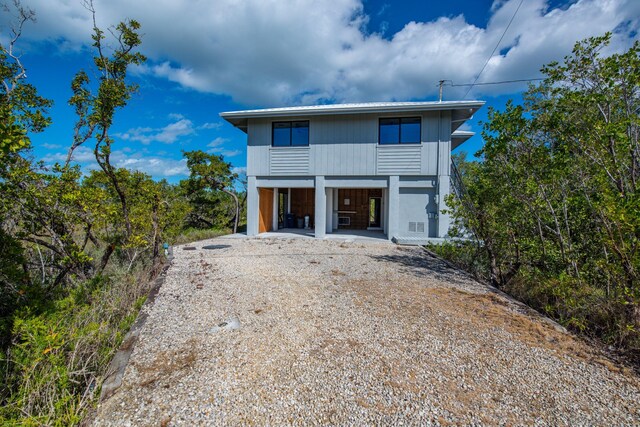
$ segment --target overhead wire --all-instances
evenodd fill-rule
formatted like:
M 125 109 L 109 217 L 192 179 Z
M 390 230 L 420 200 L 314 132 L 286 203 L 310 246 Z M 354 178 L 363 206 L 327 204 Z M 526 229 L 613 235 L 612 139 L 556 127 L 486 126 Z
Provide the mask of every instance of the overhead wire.
M 509 22 L 497 43 L 492 52 L 473 82 L 465 94 L 462 99 L 465 99 L 471 90 L 476 84 L 480 76 L 486 67 L 496 51 L 513 21 L 519 10 L 524 0 L 520 0 L 520 1 L 516 9 Z
M 518 79 L 501 81 L 491 82 L 485 82 L 469 84 L 455 84 L 452 82 L 448 86 L 455 87 L 479 86 L 486 85 L 495 85 L 500 84 L 517 83 L 522 82 L 541 81 L 545 78 L 532 78 L 530 79 Z
M 500 81 L 492 82 L 485 82 L 469 84 L 456 84 L 449 80 L 440 80 L 437 86 L 439 87 L 439 101 L 442 101 L 443 91 L 443 87 L 446 85 L 452 87 L 465 87 L 480 86 L 489 85 L 510 84 L 524 82 L 529 82 L 546 80 L 543 78 L 531 78 L 527 79 L 516 79 Z

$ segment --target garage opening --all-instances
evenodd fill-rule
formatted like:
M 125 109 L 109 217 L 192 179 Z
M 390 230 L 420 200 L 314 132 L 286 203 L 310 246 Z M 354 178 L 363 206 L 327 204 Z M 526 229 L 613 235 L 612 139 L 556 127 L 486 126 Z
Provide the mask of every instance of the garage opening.
M 339 230 L 382 230 L 383 222 L 383 199 L 382 189 L 338 189 L 337 204 L 337 225 Z
M 278 201 L 277 205 L 278 219 L 278 229 L 284 229 L 296 228 L 301 229 L 313 229 L 315 225 L 315 189 L 311 188 L 278 188 Z

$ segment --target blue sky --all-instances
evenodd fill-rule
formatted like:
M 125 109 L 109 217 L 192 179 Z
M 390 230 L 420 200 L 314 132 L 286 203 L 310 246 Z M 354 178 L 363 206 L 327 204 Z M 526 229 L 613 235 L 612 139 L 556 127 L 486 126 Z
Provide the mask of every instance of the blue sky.
M 425 100 L 437 100 L 437 81 L 444 78 L 458 84 L 473 82 L 487 60 L 487 65 L 478 82 L 486 82 L 539 77 L 540 66 L 569 54 L 575 41 L 614 30 L 610 52 L 623 50 L 638 38 L 640 0 L 524 0 L 495 54 L 490 56 L 521 0 L 464 0 L 436 1 L 334 0 L 327 2 L 308 0 L 214 0 L 196 3 L 186 0 L 94 0 L 99 25 L 105 28 L 129 17 L 142 23 L 143 44 L 141 50 L 150 60 L 131 72 L 132 80 L 140 85 L 140 91 L 117 116 L 112 132 L 116 141 L 112 158 L 115 163 L 175 182 L 185 177 L 186 168 L 180 151 L 199 149 L 221 154 L 241 172 L 246 164 L 246 135 L 220 119 L 219 112 L 253 108 L 347 102 Z M 28 23 L 18 47 L 28 71 L 28 79 L 42 95 L 54 100 L 51 128 L 33 138 L 33 156 L 48 163 L 62 160 L 71 140 L 75 116 L 67 104 L 72 76 L 82 68 L 94 76 L 90 43 L 91 17 L 79 0 L 21 0 L 36 12 L 38 23 Z M 519 100 L 525 84 L 474 87 L 466 99 L 482 99 L 498 109 L 510 98 Z M 89 148 L 78 150 L 74 159 L 86 169 L 94 167 Z M 444 100 L 461 100 L 467 88 L 445 87 Z M 5 12 L 0 19 L 0 40 L 5 44 L 11 17 Z M 484 107 L 465 128 L 477 131 L 488 110 Z M 483 144 L 478 134 L 461 147 L 472 154 Z

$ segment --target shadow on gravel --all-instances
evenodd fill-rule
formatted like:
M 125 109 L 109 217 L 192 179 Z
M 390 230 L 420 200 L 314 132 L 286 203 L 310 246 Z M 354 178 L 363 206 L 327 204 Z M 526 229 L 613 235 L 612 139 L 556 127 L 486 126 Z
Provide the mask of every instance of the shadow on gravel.
M 390 255 L 372 255 L 371 258 L 377 261 L 391 262 L 400 266 L 398 270 L 403 273 L 407 274 L 411 274 L 418 277 L 422 277 L 427 275 L 434 278 L 447 281 L 451 283 L 462 284 L 467 283 L 472 279 L 450 267 L 443 262 L 426 254 L 418 254 L 413 252 L 404 254 Z
M 230 247 L 232 246 L 228 245 L 219 244 L 217 245 L 211 245 L 203 246 L 202 249 L 209 250 L 225 249 Z

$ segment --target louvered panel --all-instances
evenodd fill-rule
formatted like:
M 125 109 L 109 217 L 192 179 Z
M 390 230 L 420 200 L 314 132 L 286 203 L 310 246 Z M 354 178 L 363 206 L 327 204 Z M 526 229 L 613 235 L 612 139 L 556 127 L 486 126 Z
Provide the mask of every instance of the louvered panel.
M 272 148 L 270 151 L 270 175 L 274 176 L 283 175 L 305 175 L 309 173 L 309 150 L 308 146 L 303 148 Z
M 422 150 L 421 145 L 415 145 L 407 146 L 378 146 L 377 157 L 377 174 L 396 174 L 400 175 L 415 174 L 420 174 L 421 170 L 421 164 Z

